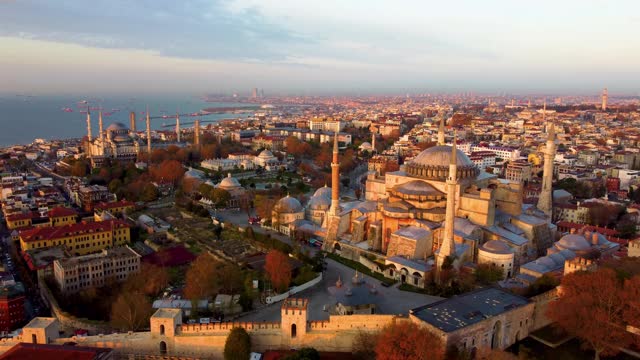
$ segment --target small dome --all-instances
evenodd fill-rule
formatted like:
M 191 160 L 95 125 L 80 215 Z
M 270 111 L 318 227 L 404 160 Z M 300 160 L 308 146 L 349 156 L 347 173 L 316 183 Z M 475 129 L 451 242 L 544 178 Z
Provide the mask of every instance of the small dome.
M 115 122 L 108 126 L 106 130 L 107 131 L 115 131 L 128 130 L 128 129 L 123 123 L 117 122 Z
M 230 172 L 227 177 L 222 180 L 218 186 L 223 189 L 231 189 L 241 187 L 241 185 L 237 179 L 231 176 Z
M 509 246 L 502 242 L 497 240 L 491 240 L 482 245 L 481 249 L 488 252 L 498 254 L 507 254 L 512 253 L 511 249 Z
M 443 197 L 444 193 L 436 189 L 430 184 L 424 181 L 418 180 L 414 180 L 400 185 L 398 185 L 393 188 L 393 192 L 404 195 L 429 195 L 437 197 Z
M 372 147 L 371 143 L 367 142 L 363 142 L 360 146 L 359 149 L 364 150 L 371 150 L 372 148 Z
M 330 197 L 326 197 L 326 196 L 321 195 L 319 196 L 314 196 L 309 200 L 308 207 L 313 210 L 325 210 L 329 208 L 331 204 L 331 200 Z
M 562 237 L 556 244 L 559 248 L 564 249 L 575 251 L 582 251 L 590 249 L 591 245 L 585 238 L 584 236 L 576 234 L 569 234 Z
M 314 194 L 313 197 L 326 197 L 330 199 L 331 198 L 332 190 L 330 186 L 329 188 L 326 184 L 325 186 L 317 189 Z
M 275 206 L 275 210 L 282 213 L 296 213 L 302 211 L 302 206 L 300 202 L 295 198 L 288 196 L 283 198 L 277 202 Z
M 267 159 L 269 158 L 273 158 L 274 156 L 272 152 L 268 150 L 263 150 L 258 156 L 259 158 L 263 158 Z

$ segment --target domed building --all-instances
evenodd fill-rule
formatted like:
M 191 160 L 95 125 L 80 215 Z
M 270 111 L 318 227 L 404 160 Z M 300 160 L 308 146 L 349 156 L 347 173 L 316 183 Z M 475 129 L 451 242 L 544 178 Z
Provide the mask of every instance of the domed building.
M 219 184 L 215 185 L 216 188 L 222 189 L 228 192 L 231 196 L 230 200 L 227 203 L 227 208 L 237 209 L 244 208 L 250 201 L 248 192 L 242 187 L 240 183 L 236 178 L 232 177 L 231 173 L 228 173 L 227 177 L 221 180 Z
M 525 264 L 521 266 L 518 279 L 525 283 L 532 283 L 536 279 L 546 274 L 563 275 L 565 268 L 565 262 L 577 258 L 582 258 L 593 253 L 599 253 L 601 257 L 605 257 L 610 256 L 619 250 L 620 245 L 607 240 L 605 236 L 597 232 L 585 231 L 572 232 L 563 236 L 547 250 L 547 255 Z
M 503 242 L 496 240 L 490 240 L 482 245 L 478 250 L 478 255 L 477 264 L 490 264 L 502 269 L 503 273 L 503 278 L 509 278 L 513 275 L 514 269 L 514 251 L 507 245 Z
M 283 234 L 289 235 L 293 229 L 292 226 L 295 221 L 304 219 L 304 209 L 299 200 L 289 195 L 279 200 L 275 205 L 272 211 L 272 227 Z
M 91 159 L 93 167 L 97 167 L 102 166 L 106 159 L 113 159 L 128 162 L 135 162 L 141 149 L 140 142 L 136 135 L 131 133 L 129 129 L 123 124 L 119 122 L 115 122 L 110 125 L 104 131 L 102 128 L 102 117 L 100 113 L 99 122 L 99 136 L 88 141 L 87 146 L 88 154 Z
M 273 171 L 278 169 L 280 162 L 276 156 L 274 156 L 272 152 L 268 150 L 263 150 L 259 155 L 255 157 L 254 161 L 255 165 L 263 168 L 267 171 Z
M 306 207 L 306 218 L 310 221 L 319 226 L 322 226 L 326 218 L 331 205 L 331 188 L 326 185 L 323 187 L 318 189 L 314 194 L 309 200 Z

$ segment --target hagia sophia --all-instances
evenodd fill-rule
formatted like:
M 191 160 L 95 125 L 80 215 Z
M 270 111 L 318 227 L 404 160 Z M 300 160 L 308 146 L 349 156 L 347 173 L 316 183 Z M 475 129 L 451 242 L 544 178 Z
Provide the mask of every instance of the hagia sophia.
M 553 123 L 548 128 L 542 192 L 537 206 L 523 204 L 522 185 L 479 170 L 466 154 L 456 148 L 455 134 L 452 145 L 445 145 L 444 121 L 440 123 L 438 145 L 425 150 L 396 171 L 381 175 L 374 170 L 367 175 L 365 200 L 344 200 L 340 197 L 339 170 L 337 140 L 334 140 L 331 187 L 319 188 L 304 207 L 296 198 L 288 196 L 279 200 L 273 210 L 272 225 L 278 231 L 287 234 L 302 230 L 324 240 L 323 249 L 338 253 L 343 257 L 369 264 L 372 270 L 382 272 L 388 277 L 423 287 L 428 278 L 437 279 L 438 271 L 446 258 L 451 259 L 455 268 L 466 267 L 472 269 L 478 264 L 493 264 L 503 269 L 504 278 L 525 286 L 546 273 L 563 270 L 565 262 L 596 248 L 605 254 L 617 250 L 618 245 L 597 234 L 568 234 L 555 243 L 557 230 L 551 222 L 553 159 L 555 155 L 555 135 Z

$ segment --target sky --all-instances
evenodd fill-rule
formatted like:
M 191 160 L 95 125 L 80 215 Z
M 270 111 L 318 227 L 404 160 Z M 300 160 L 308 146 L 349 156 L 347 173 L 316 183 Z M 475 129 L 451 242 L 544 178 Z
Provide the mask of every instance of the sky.
M 253 87 L 263 88 L 266 94 L 388 93 L 458 91 L 569 94 L 595 94 L 607 86 L 611 94 L 637 95 L 640 91 L 640 2 L 633 0 L 604 1 L 594 0 L 513 1 L 483 0 L 418 1 L 388 0 L 127 0 L 92 1 L 46 0 L 0 0 L 0 93 L 50 94 L 229 93 L 249 94 Z

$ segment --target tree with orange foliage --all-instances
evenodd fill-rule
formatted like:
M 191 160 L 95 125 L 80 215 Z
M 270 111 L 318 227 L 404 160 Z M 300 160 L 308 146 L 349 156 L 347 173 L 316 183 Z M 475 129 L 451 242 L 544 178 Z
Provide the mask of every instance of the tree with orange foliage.
M 275 289 L 279 292 L 285 291 L 289 286 L 292 276 L 292 271 L 291 264 L 287 255 L 277 250 L 273 249 L 269 251 L 266 257 L 265 270 L 268 275 L 271 282 Z
M 621 282 L 617 277 L 614 269 L 602 268 L 594 272 L 578 272 L 566 275 L 562 280 L 558 301 L 551 302 L 547 311 L 547 316 L 566 332 L 583 340 L 585 344 L 595 351 L 595 360 L 599 359 L 601 355 L 605 356 L 614 355 L 619 352 L 620 347 L 627 346 L 631 340 L 630 334 L 626 331 L 623 319 L 625 304 L 624 293 Z
M 185 282 L 184 294 L 186 298 L 194 300 L 199 300 L 208 298 L 218 291 L 216 278 L 217 270 L 217 263 L 213 257 L 207 253 L 203 253 L 193 262 L 186 273 Z
M 518 356 L 509 352 L 497 349 L 481 348 L 477 353 L 475 357 L 476 360 L 519 360 Z
M 623 314 L 626 324 L 637 329 L 640 329 L 640 276 L 637 275 L 625 281 L 623 295 L 623 300 L 626 305 Z M 640 346 L 640 336 L 634 336 L 633 339 L 636 346 Z
M 277 201 L 276 199 L 263 195 L 257 195 L 254 200 L 254 204 L 257 215 L 264 219 L 270 219 L 272 215 L 272 211 Z
M 170 182 L 175 184 L 181 179 L 185 172 L 185 170 L 181 163 L 175 160 L 165 160 L 157 166 L 152 167 L 150 172 L 155 181 L 159 181 Z
M 381 360 L 439 360 L 444 359 L 444 345 L 440 339 L 434 334 L 412 322 L 404 321 L 399 321 L 386 326 L 383 329 L 377 337 L 377 343 L 375 347 L 376 359 Z

